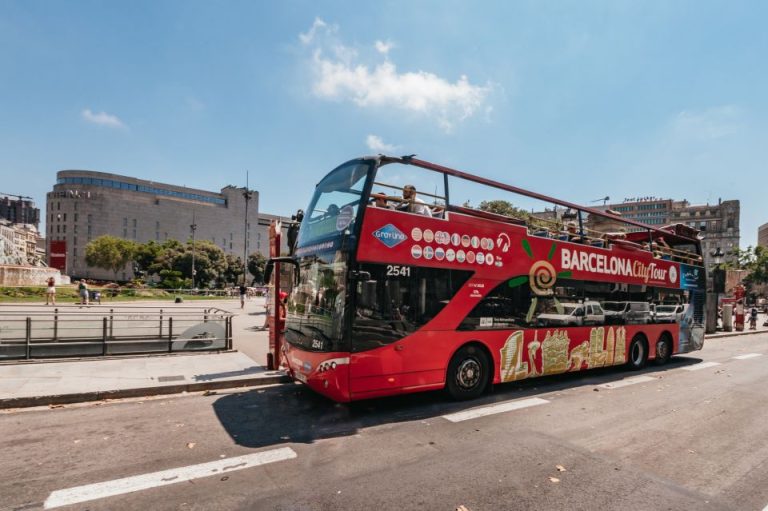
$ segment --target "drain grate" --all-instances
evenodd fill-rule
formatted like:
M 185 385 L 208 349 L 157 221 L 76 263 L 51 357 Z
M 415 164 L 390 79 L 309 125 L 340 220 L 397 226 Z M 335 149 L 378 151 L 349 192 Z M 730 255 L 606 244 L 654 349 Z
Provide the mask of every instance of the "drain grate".
M 174 376 L 162 376 L 158 377 L 158 381 L 161 382 L 185 381 L 185 376 L 181 375 L 176 375 Z

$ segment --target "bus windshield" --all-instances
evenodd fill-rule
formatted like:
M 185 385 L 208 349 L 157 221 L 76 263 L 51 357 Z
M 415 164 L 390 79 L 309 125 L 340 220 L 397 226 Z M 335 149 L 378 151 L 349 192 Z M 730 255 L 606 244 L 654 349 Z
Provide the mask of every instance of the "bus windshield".
M 300 277 L 290 296 L 287 306 L 286 341 L 310 351 L 338 351 L 342 349 L 343 328 L 346 297 L 346 275 L 347 263 L 345 251 L 323 253 L 303 258 L 300 264 Z
M 309 206 L 301 225 L 298 242 L 298 247 L 306 247 L 311 244 L 319 241 L 338 237 L 343 234 L 352 232 L 353 224 L 356 218 L 366 178 L 371 162 L 355 160 L 339 167 L 326 176 L 317 186 Z

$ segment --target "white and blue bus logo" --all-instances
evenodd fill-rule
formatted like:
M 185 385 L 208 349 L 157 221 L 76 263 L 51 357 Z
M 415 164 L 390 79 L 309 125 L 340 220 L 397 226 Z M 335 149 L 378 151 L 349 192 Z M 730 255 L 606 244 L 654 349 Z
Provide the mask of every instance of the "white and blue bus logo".
M 373 234 L 377 239 L 389 248 L 392 248 L 408 239 L 407 236 L 391 223 L 374 231 Z

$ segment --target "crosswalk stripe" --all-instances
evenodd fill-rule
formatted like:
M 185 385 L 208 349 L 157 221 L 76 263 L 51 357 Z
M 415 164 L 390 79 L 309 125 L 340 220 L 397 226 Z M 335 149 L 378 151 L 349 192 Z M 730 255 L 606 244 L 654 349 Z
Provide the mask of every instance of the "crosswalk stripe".
M 759 353 L 748 353 L 750 354 L 745 354 L 737 356 L 732 357 L 732 358 L 740 360 L 742 360 L 759 357 L 763 355 Z
M 297 454 L 290 447 L 285 447 L 247 455 L 162 471 L 60 490 L 52 492 L 44 503 L 44 508 L 49 509 L 138 491 L 221 474 L 253 467 L 284 460 L 296 458 Z
M 541 398 L 530 398 L 526 399 L 506 402 L 493 405 L 445 415 L 442 417 L 452 422 L 459 422 L 480 417 L 506 412 L 543 404 L 549 403 L 549 401 Z
M 616 382 L 612 382 L 600 385 L 599 387 L 607 389 L 614 389 L 632 385 L 642 383 L 649 382 L 657 379 L 649 376 L 638 376 L 624 379 Z
M 689 371 L 693 371 L 705 369 L 717 366 L 722 364 L 715 362 L 704 362 L 697 364 L 683 367 L 682 369 Z

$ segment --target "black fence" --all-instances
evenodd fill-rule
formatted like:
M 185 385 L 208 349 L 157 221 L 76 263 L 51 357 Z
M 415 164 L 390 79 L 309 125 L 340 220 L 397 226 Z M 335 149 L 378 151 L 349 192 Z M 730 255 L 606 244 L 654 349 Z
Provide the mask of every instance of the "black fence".
M 128 305 L 110 308 L 71 305 L 53 308 L 37 305 L 0 306 L 0 360 L 102 356 L 200 351 L 230 350 L 232 346 L 232 313 L 217 308 L 180 306 L 163 307 L 135 306 Z

